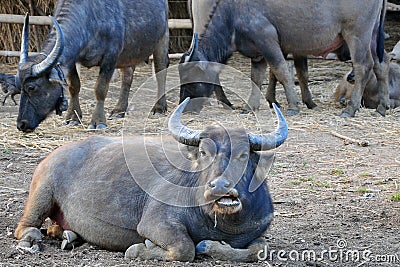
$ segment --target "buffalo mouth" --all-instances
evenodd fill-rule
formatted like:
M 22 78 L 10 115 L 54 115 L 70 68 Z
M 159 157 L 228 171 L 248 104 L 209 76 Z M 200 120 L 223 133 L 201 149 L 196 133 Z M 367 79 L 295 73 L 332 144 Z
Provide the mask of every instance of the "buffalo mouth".
M 241 210 L 242 206 L 240 199 L 236 196 L 229 194 L 228 194 L 219 198 L 214 201 L 213 210 L 219 213 L 224 214 L 232 214 L 237 212 Z

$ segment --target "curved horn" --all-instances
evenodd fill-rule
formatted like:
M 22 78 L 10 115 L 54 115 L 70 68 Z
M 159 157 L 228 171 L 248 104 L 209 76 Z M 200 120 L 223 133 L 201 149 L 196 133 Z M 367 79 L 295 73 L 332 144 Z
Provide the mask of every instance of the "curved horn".
M 30 14 L 26 13 L 23 27 L 23 31 L 21 43 L 20 62 L 20 64 L 23 63 L 27 62 L 28 57 L 29 45 L 29 34 L 30 36 L 29 29 L 29 15 Z
M 168 125 L 169 130 L 174 138 L 179 142 L 186 145 L 193 146 L 198 146 L 200 141 L 200 134 L 203 132 L 199 130 L 192 130 L 189 128 L 181 124 L 181 116 L 182 112 L 189 101 L 190 99 L 188 96 L 173 112 L 169 120 Z
M 48 56 L 41 62 L 32 66 L 32 75 L 35 77 L 39 76 L 49 71 L 54 67 L 58 60 L 58 59 L 61 55 L 64 48 L 64 35 L 62 30 L 60 26 L 55 18 L 51 16 L 49 16 L 53 22 L 55 26 L 56 30 L 56 42 L 52 50 Z
M 185 57 L 185 62 L 189 62 L 192 61 L 193 57 L 195 54 L 198 48 L 198 33 L 194 33 L 192 40 L 191 46 L 191 50 L 189 55 Z
M 286 140 L 288 133 L 288 126 L 285 119 L 277 105 L 273 103 L 273 105 L 278 121 L 278 125 L 275 131 L 267 134 L 255 134 L 249 133 L 248 135 L 250 146 L 253 151 L 263 151 L 272 149 L 277 147 L 281 145 Z

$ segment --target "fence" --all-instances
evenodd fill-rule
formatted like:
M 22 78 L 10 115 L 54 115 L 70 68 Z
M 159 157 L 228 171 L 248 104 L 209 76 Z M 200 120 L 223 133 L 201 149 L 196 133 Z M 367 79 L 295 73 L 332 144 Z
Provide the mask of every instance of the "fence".
M 192 24 L 190 19 L 168 19 L 168 27 L 171 29 L 192 29 Z M 13 23 L 24 24 L 24 15 L 0 14 L 0 23 Z M 30 24 L 35 25 L 51 25 L 51 21 L 49 17 L 45 16 L 30 16 Z M 0 50 L 0 56 L 19 57 L 20 51 L 8 51 Z M 387 11 L 400 11 L 400 6 L 392 3 L 387 3 Z M 180 58 L 181 54 L 170 54 L 170 58 Z M 30 53 L 32 55 L 36 53 Z

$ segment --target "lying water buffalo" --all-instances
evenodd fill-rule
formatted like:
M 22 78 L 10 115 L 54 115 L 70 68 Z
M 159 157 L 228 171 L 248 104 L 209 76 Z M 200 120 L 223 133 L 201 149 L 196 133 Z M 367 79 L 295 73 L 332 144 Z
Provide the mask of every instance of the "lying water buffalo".
M 189 0 L 188 4 L 193 23 L 193 32 L 199 34 L 200 38 L 206 28 L 213 10 L 216 7 L 218 0 L 209 0 L 195 1 Z M 265 59 L 261 56 L 256 58 L 252 58 L 251 76 L 252 84 L 252 90 L 251 95 L 247 103 L 247 108 L 254 110 L 259 109 L 260 103 L 260 90 L 265 77 L 266 65 Z M 302 101 L 310 109 L 316 108 L 317 104 L 312 99 L 312 95 L 308 87 L 308 70 L 307 57 L 295 55 L 294 58 L 294 64 L 301 91 Z M 185 87 L 186 91 L 182 92 L 180 101 L 183 101 L 187 97 L 209 97 L 211 93 L 210 91 L 205 91 L 193 90 L 193 88 Z M 268 87 L 266 95 L 266 99 L 275 99 L 275 94 L 277 79 L 271 70 L 269 73 L 269 78 Z M 345 42 L 337 50 L 333 51 L 338 59 L 342 61 L 350 60 L 350 53 L 347 45 Z M 226 97 L 221 87 L 222 86 L 214 85 L 217 99 L 231 107 L 232 105 Z
M 257 260 L 257 253 L 263 245 L 262 238 L 273 218 L 273 206 L 265 179 L 274 157 L 274 152 L 261 152 L 280 146 L 286 139 L 288 132 L 287 123 L 276 105 L 278 125 L 274 132 L 263 134 L 246 133 L 245 129 L 227 129 L 220 126 L 210 126 L 202 130 L 192 130 L 181 124 L 180 119 L 183 109 L 190 99 L 186 99 L 172 114 L 169 121 L 169 127 L 172 137 L 154 137 L 134 136 L 121 138 L 93 137 L 61 147 L 52 153 L 37 166 L 32 179 L 29 196 L 21 219 L 15 232 L 15 237 L 21 241 L 18 245 L 28 247 L 41 240 L 40 226 L 45 218 L 49 217 L 64 229 L 73 231 L 86 241 L 110 250 L 127 250 L 125 256 L 131 258 L 191 261 L 195 258 L 195 252 L 213 256 L 225 260 L 250 261 Z M 186 158 L 178 147 L 179 143 L 185 144 L 184 149 L 190 147 L 191 156 Z
M 86 67 L 100 66 L 99 75 L 95 85 L 96 105 L 89 128 L 106 128 L 106 118 L 104 112 L 104 102 L 108 91 L 109 83 L 115 68 L 122 68 L 122 84 L 121 93 L 117 104 L 111 114 L 116 115 L 123 115 L 127 107 L 129 90 L 132 82 L 132 77 L 135 65 L 146 60 L 153 54 L 156 73 L 166 68 L 168 63 L 168 47 L 169 31 L 167 23 L 167 0 L 143 1 L 115 0 L 117 1 L 88 0 L 80 1 L 65 0 L 57 1 L 54 14 L 56 19 L 53 19 L 54 26 L 45 41 L 40 55 L 28 58 L 29 27 L 29 20 L 27 16 L 21 46 L 21 56 L 17 75 L 21 93 L 20 109 L 17 124 L 18 129 L 25 132 L 33 131 L 53 110 L 57 110 L 63 96 L 64 72 L 67 79 L 70 99 L 66 120 L 73 125 L 79 124 L 82 113 L 79 102 L 80 80 L 75 66 L 77 62 Z M 158 77 L 158 100 L 152 111 L 164 113 L 167 107 L 165 96 L 165 72 Z
M 17 105 L 17 103 L 14 98 L 16 96 L 14 95 L 20 94 L 20 90 L 17 87 L 15 83 L 15 77 L 14 75 L 6 74 L 1 74 L 0 72 L 0 86 L 3 92 L 6 94 L 2 103 L 4 105 L 8 97 L 10 96 L 15 105 Z
M 190 68 L 196 68 L 197 73 L 206 77 L 213 76 L 220 71 L 204 62 L 216 62 L 225 64 L 235 50 L 250 58 L 259 58 L 258 62 L 252 61 L 252 68 L 264 71 L 267 63 L 270 65 L 273 75 L 283 84 L 289 105 L 287 114 L 295 114 L 299 111 L 298 100 L 293 88 L 294 84 L 285 61 L 285 56 L 290 53 L 296 58 L 303 60 L 299 63 L 304 64 L 307 55 L 326 55 L 330 52 L 338 49 L 346 43 L 350 52 L 354 67 L 355 79 L 355 89 L 351 99 L 341 115 L 343 117 L 354 116 L 360 105 L 362 95 L 369 73 L 373 69 L 377 76 L 380 102 L 377 108 L 378 112 L 384 115 L 389 104 L 387 77 L 388 67 L 388 57 L 383 48 L 384 35 L 383 26 L 386 1 L 382 0 L 371 1 L 364 9 L 359 6 L 365 6 L 365 2 L 360 0 L 320 1 L 277 1 L 267 1 L 263 0 L 247 1 L 224 0 L 217 3 L 209 23 L 198 43 L 194 42 L 190 51 L 185 53 L 180 62 L 203 62 Z M 199 91 L 212 91 L 212 85 L 201 83 L 190 83 L 181 85 L 181 101 L 187 93 Z M 275 95 L 267 92 L 267 99 L 271 104 L 276 102 Z M 192 71 L 182 67 L 181 75 L 186 76 L 185 72 L 192 73 Z M 314 106 L 310 101 L 309 106 Z
M 400 68 L 398 64 L 394 63 L 390 63 L 389 68 L 389 86 L 390 108 L 395 108 L 400 106 Z M 375 109 L 379 104 L 379 90 L 376 75 L 372 72 L 371 72 L 365 89 L 363 95 L 361 104 L 365 107 Z M 349 76 L 346 74 L 340 82 L 335 92 L 334 96 L 336 101 L 342 104 L 346 104 L 349 100 L 354 89 L 354 85 L 350 83 L 347 78 Z

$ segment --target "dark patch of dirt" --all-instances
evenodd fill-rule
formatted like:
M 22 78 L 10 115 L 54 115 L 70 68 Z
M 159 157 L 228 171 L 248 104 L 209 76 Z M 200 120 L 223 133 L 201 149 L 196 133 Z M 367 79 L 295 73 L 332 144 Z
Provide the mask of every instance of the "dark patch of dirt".
M 374 110 L 361 109 L 354 118 L 343 119 L 336 116 L 342 109 L 331 100 L 339 80 L 352 66 L 348 63 L 341 63 L 334 61 L 310 60 L 310 87 L 321 111 L 311 111 L 302 105 L 300 115 L 287 118 L 290 131 L 288 139 L 276 152 L 277 158 L 268 178 L 269 187 L 275 204 L 275 214 L 274 221 L 267 235 L 268 243 L 268 256 L 265 262 L 249 264 L 239 264 L 199 258 L 193 263 L 168 263 L 153 261 L 132 261 L 124 259 L 123 253 L 109 252 L 87 244 L 69 251 L 60 251 L 60 242 L 44 237 L 43 252 L 33 254 L 19 252 L 16 248 L 17 241 L 13 238 L 13 232 L 21 215 L 28 192 L 31 176 L 36 165 L 50 152 L 60 145 L 95 134 L 119 136 L 127 124 L 132 132 L 139 132 L 144 128 L 139 119 L 147 114 L 136 108 L 126 119 L 110 120 L 106 131 L 87 131 L 85 127 L 68 128 L 64 126 L 63 117 L 51 116 L 32 134 L 21 134 L 16 128 L 17 107 L 10 102 L 0 108 L 0 266 L 123 266 L 127 265 L 144 266 L 265 266 L 269 264 L 275 266 L 359 266 L 363 261 L 356 258 L 358 251 L 372 258 L 362 266 L 392 266 L 400 264 L 400 202 L 391 200 L 393 196 L 400 194 L 398 186 L 400 169 L 400 113 L 398 109 L 393 110 L 386 117 L 374 116 Z M 266 125 L 259 125 L 253 114 L 242 114 L 239 109 L 231 112 L 214 105 L 203 110 L 199 116 L 184 115 L 188 125 L 200 128 L 209 123 L 220 123 L 228 125 L 242 125 L 252 132 L 264 127 L 272 130 L 274 122 L 266 105 L 262 106 L 258 116 L 266 116 Z M 87 126 L 94 104 L 93 88 L 97 70 L 82 70 L 83 84 L 81 100 L 84 116 L 83 123 Z M 165 129 L 166 116 L 151 116 L 145 123 L 148 130 L 158 133 Z M 132 91 L 136 91 L 151 74 L 151 67 L 144 65 L 137 68 Z M 387 32 L 393 37 L 387 40 L 387 51 L 391 49 L 400 37 L 397 18 L 387 23 Z M 249 76 L 249 60 L 236 55 L 229 64 Z M 111 85 L 105 108 L 110 111 L 116 101 L 120 83 L 116 82 Z M 168 93 L 169 113 L 178 102 L 178 90 Z M 0 65 L 0 72 L 16 73 L 16 65 Z M 233 92 L 227 91 L 228 98 L 237 106 L 244 105 Z M 283 89 L 279 85 L 277 95 L 281 103 L 285 103 Z M 316 254 L 316 259 L 306 257 L 313 250 Z M 248 88 L 247 81 L 241 81 L 240 85 Z M 369 144 L 361 147 L 357 142 Z M 331 257 L 325 251 L 331 250 Z

